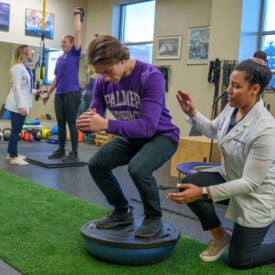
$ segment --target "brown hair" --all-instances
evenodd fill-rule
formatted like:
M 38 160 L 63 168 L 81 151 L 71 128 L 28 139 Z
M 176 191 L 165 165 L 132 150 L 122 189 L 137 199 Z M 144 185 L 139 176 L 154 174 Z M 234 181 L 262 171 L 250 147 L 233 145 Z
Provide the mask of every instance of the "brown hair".
M 15 49 L 15 50 L 11 63 L 11 67 L 12 67 L 17 64 L 22 63 L 24 63 L 26 56 L 28 53 L 29 49 L 28 45 L 21 45 L 19 46 Z
M 10 68 L 18 64 L 23 64 L 25 60 L 26 56 L 27 55 L 29 50 L 29 46 L 24 44 L 25 45 L 19 45 L 15 50 L 13 57 L 11 61 Z M 9 78 L 11 81 L 11 70 L 9 74 Z
M 72 43 L 73 45 L 74 41 L 74 36 L 70 35 L 65 35 L 64 38 L 68 38 L 71 44 Z
M 253 56 L 253 57 L 261 59 L 262 59 L 266 64 L 268 60 L 267 59 L 267 54 L 263 51 L 259 50 L 255 52 Z
M 108 35 L 101 35 L 92 40 L 89 45 L 87 51 L 87 58 L 88 64 L 97 65 L 112 65 L 122 60 L 128 60 L 130 57 L 128 48 L 124 45 L 122 45 L 118 39 L 112 36 Z

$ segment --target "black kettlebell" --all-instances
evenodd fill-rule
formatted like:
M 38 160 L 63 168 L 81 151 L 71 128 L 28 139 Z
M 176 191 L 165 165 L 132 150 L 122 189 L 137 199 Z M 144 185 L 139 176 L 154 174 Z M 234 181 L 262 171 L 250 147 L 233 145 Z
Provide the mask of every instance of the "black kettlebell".
M 82 23 L 84 21 L 84 17 L 85 13 L 83 9 L 81 8 L 79 8 L 79 12 L 75 12 L 74 15 L 79 14 L 80 14 L 80 19 Z
M 85 13 L 83 9 L 81 7 L 80 10 L 80 18 L 82 23 L 84 21 L 84 17 Z
M 3 138 L 5 141 L 9 141 L 11 132 L 11 129 L 10 128 L 7 128 L 3 129 Z
M 42 131 L 41 130 L 37 130 L 34 136 L 35 140 L 36 140 L 40 141 L 42 137 Z
M 0 128 L 0 141 L 3 140 L 3 133 Z

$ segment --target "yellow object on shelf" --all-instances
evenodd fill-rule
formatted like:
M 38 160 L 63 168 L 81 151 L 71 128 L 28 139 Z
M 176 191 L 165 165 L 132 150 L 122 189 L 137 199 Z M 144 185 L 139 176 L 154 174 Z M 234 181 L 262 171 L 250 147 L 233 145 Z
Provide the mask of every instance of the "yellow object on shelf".
M 105 144 L 114 137 L 114 134 L 109 134 L 104 131 L 102 131 L 97 133 L 96 132 L 95 141 L 95 145 L 97 146 L 101 146 Z

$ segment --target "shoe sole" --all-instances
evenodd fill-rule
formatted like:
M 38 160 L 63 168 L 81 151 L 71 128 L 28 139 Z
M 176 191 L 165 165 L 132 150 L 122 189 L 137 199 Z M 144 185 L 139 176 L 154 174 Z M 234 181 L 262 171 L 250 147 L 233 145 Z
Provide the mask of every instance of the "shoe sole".
M 63 162 L 77 162 L 80 160 L 78 159 L 69 159 L 71 160 L 66 159 L 62 159 Z
M 219 259 L 227 248 L 228 248 L 229 244 L 228 244 L 220 250 L 219 253 L 215 254 L 217 255 L 211 256 L 204 256 L 200 255 L 200 258 L 202 261 L 209 262 L 215 261 Z
M 18 163 L 10 162 L 11 165 L 15 165 L 24 166 L 30 164 L 28 163 Z
M 105 229 L 109 229 L 121 226 L 125 226 L 128 225 L 133 224 L 134 220 L 133 221 L 121 222 L 114 223 L 111 225 L 103 225 L 96 223 L 96 227 L 98 228 Z
M 162 228 L 157 231 L 158 232 L 152 233 L 143 234 L 141 233 L 135 233 L 134 237 L 135 236 L 137 238 L 152 238 L 158 235 L 162 230 Z
M 24 160 L 28 158 L 25 156 L 19 155 L 17 156 Z M 11 160 L 12 158 L 8 156 L 6 158 L 7 160 Z

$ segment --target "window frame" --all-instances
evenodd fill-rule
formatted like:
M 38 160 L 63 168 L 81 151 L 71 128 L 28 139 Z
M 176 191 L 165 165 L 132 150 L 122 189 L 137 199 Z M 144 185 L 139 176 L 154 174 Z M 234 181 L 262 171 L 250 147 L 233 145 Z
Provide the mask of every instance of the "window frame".
M 120 18 L 119 23 L 119 31 L 118 36 L 121 43 L 128 47 L 135 46 L 144 46 L 151 45 L 152 49 L 150 62 L 147 62 L 152 64 L 153 60 L 153 55 L 154 37 L 154 33 L 152 38 L 153 39 L 149 41 L 143 40 L 145 41 L 133 42 L 125 42 L 124 38 L 125 36 L 125 24 L 126 10 L 127 6 L 133 5 L 135 4 L 139 4 L 147 2 L 154 2 L 156 6 L 156 0 L 145 0 L 138 2 L 134 1 L 127 4 L 124 4 L 120 5 L 120 9 L 119 14 L 118 12 Z
M 266 31 L 262 28 L 264 28 L 264 20 L 265 20 L 267 5 L 267 1 L 269 0 L 261 0 L 259 23 L 258 38 L 258 49 L 265 51 L 263 43 L 263 40 L 264 36 L 273 35 L 275 35 L 275 29 Z M 275 73 L 275 69 L 271 69 L 270 67 L 272 73 L 272 77 L 274 80 Z M 269 87 L 273 90 L 274 88 L 273 86 Z M 275 44 L 274 45 L 275 47 Z M 274 57 L 275 59 L 275 56 Z
M 49 62 L 50 62 L 49 60 L 51 56 L 51 53 L 59 53 L 59 55 L 56 59 L 55 63 L 56 65 L 56 62 L 59 56 L 61 56 L 63 54 L 63 50 L 59 49 L 45 49 L 45 74 L 44 78 L 43 85 L 50 85 L 54 79 L 53 77 L 53 80 L 50 80 L 49 77 Z M 56 66 L 53 66 L 53 71 L 55 67 Z

